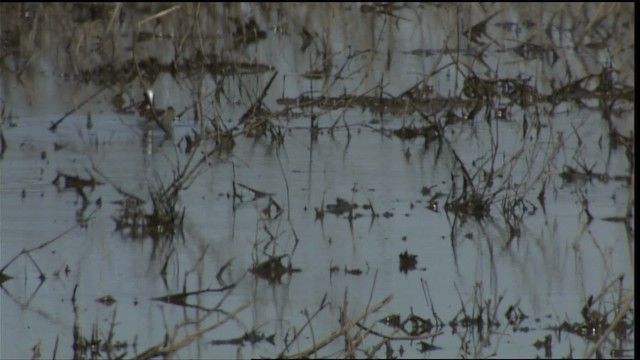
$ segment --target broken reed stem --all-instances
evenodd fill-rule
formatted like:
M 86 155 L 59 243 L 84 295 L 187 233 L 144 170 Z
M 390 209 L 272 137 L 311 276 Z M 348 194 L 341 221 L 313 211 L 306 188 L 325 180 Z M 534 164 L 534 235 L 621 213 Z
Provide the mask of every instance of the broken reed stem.
M 0 273 L 4 273 L 7 268 L 18 258 L 24 254 L 28 254 L 31 259 L 35 263 L 34 259 L 29 255 L 29 253 L 43 248 L 61 238 L 79 226 L 78 224 L 72 226 L 63 232 L 52 239 L 30 249 L 24 249 L 13 258 L 5 265 L 0 269 Z M 38 269 L 42 275 L 42 273 L 39 268 Z
M 155 19 L 166 15 L 180 8 L 180 7 L 181 6 L 177 5 L 162 11 L 156 14 L 150 16 L 138 22 L 137 25 L 139 27 L 145 23 Z
M 251 303 L 246 303 L 227 315 L 227 316 L 208 327 L 196 331 L 169 345 L 165 347 L 163 347 L 162 343 L 151 347 L 141 354 L 136 357 L 136 359 L 149 359 L 153 357 L 166 356 L 188 345 L 196 339 L 207 332 L 216 328 L 235 316 L 240 312 L 248 307 Z
M 112 30 L 113 26 L 115 20 L 119 14 L 122 7 L 122 3 L 116 3 L 116 5 L 112 13 L 112 15 L 108 24 L 107 28 L 105 32 L 107 34 Z
M 356 333 L 356 337 L 354 341 L 354 344 L 353 349 L 357 349 L 365 338 L 370 332 L 372 330 L 364 328 L 364 331 L 359 331 Z M 378 270 L 376 269 L 372 286 L 367 304 L 367 309 L 370 305 L 372 300 L 376 282 L 377 282 Z M 366 316 L 363 320 L 364 323 L 366 320 Z M 352 354 L 347 354 L 350 355 Z
M 74 113 L 78 110 L 83 106 L 95 98 L 99 95 L 105 90 L 107 89 L 106 87 L 102 87 L 78 104 L 72 109 L 68 111 L 59 119 L 52 124 L 49 128 L 50 131 L 55 132 L 60 123 L 65 120 L 68 116 Z
M 325 308 L 326 304 L 327 293 L 325 293 L 318 309 L 314 313 L 313 315 L 309 317 L 303 326 L 298 330 L 294 329 L 294 333 L 293 337 L 289 343 L 285 342 L 285 350 L 282 351 L 278 357 L 280 358 L 284 356 L 284 352 L 289 349 L 289 346 L 295 342 L 302 333 L 306 327 L 311 325 L 311 320 L 313 319 Z M 315 337 L 313 340 L 315 348 Z
M 330 343 L 337 338 L 348 331 L 357 323 L 367 316 L 368 314 L 373 313 L 377 311 L 381 308 L 389 303 L 393 299 L 394 295 L 390 293 L 384 300 L 359 314 L 353 319 L 349 319 L 344 326 L 336 330 L 312 347 L 299 353 L 285 356 L 281 357 L 286 359 L 295 358 L 304 358 L 308 357 Z
M 624 304 L 614 319 L 609 326 L 600 337 L 596 343 L 584 354 L 583 358 L 591 358 L 593 355 L 601 346 L 608 337 L 613 330 L 620 322 L 629 310 L 631 305 L 634 301 L 635 296 L 632 294 L 625 300 Z

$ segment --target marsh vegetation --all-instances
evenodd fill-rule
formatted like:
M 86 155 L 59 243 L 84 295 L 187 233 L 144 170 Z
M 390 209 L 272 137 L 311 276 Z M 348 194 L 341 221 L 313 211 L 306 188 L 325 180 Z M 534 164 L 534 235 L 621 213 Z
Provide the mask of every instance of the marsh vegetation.
M 634 4 L 155 4 L 11 4 L 0 4 L 0 127 L 1 357 L 83 358 L 406 357 L 634 357 L 635 177 Z M 162 129 L 141 126 L 140 109 L 148 90 L 154 90 L 152 106 L 173 111 L 174 123 L 153 116 Z

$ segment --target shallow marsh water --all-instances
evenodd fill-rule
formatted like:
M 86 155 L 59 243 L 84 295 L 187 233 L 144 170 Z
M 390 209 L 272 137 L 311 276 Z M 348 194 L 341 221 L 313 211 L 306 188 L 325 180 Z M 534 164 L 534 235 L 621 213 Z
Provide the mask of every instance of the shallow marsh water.
M 0 230 L 2 275 L 0 357 L 134 357 L 150 349 L 183 358 L 277 357 L 305 351 L 344 326 L 345 333 L 318 351 L 319 356 L 396 357 L 550 357 L 586 355 L 603 335 L 607 340 L 597 349 L 603 357 L 633 357 L 634 349 L 634 47 L 633 4 L 442 5 L 184 4 L 73 5 L 1 4 L 2 72 L 1 88 L 3 153 L 0 162 Z M 134 110 L 146 87 L 154 88 L 158 107 L 174 106 L 179 116 L 171 139 L 157 129 L 148 136 Z M 256 271 L 263 262 L 282 256 L 283 274 Z M 392 294 L 393 299 L 355 325 L 348 321 Z M 213 330 L 194 336 L 246 303 L 251 305 Z M 159 196 L 178 180 L 176 196 Z M 146 202 L 137 208 L 122 204 L 137 197 Z M 73 180 L 94 180 L 93 185 L 71 186 Z M 157 300 L 181 293 L 194 293 L 171 301 Z M 152 223 L 169 216 L 172 224 Z M 361 344 L 354 340 L 370 328 Z M 185 336 L 194 342 L 177 347 Z

